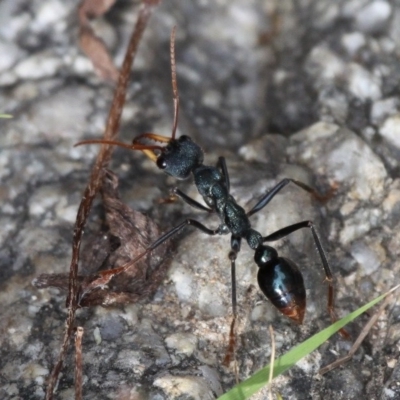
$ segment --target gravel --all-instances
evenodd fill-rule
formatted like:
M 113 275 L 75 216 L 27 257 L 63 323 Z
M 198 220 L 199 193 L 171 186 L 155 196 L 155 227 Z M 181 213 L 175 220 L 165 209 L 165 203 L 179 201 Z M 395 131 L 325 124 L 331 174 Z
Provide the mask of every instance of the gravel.
M 325 248 L 336 280 L 337 312 L 341 317 L 394 286 L 400 273 L 400 116 L 399 3 L 380 0 L 330 1 L 326 0 L 183 2 L 171 0 L 157 8 L 141 44 L 132 77 L 120 136 L 126 143 L 139 133 L 152 131 L 169 136 L 172 123 L 172 103 L 169 60 L 169 35 L 173 25 L 177 25 L 176 59 L 181 104 L 178 134 L 188 134 L 206 150 L 206 164 L 215 164 L 219 155 L 226 157 L 232 194 L 247 211 L 269 189 L 286 177 L 298 179 L 330 196 L 321 203 L 295 185 L 286 186 L 269 205 L 252 217 L 253 227 L 265 235 L 296 222 L 312 219 Z M 37 289 L 31 282 L 42 273 L 66 273 L 70 262 L 73 220 L 98 147 L 72 147 L 81 138 L 100 138 L 112 97 L 113 86 L 96 77 L 92 66 L 77 46 L 77 1 L 41 0 L 4 0 L 0 4 L 0 112 L 14 115 L 11 120 L 0 120 L 0 276 L 1 280 L 0 301 L 0 398 L 32 400 L 44 398 L 46 380 L 59 353 L 66 318 L 65 293 L 57 289 Z M 168 276 L 151 301 L 112 308 L 79 309 L 77 323 L 84 327 L 84 399 L 213 399 L 235 385 L 235 368 L 223 366 L 231 319 L 229 236 L 211 238 L 199 232 L 187 230 L 175 239 Z M 268 363 L 271 351 L 268 325 L 273 324 L 278 356 L 329 324 L 323 270 L 310 232 L 301 230 L 273 244 L 281 255 L 296 261 L 304 276 L 308 299 L 304 325 L 295 326 L 271 307 L 258 289 L 253 253 L 244 242 L 237 261 L 238 331 L 237 358 L 240 381 Z M 400 307 L 392 305 L 380 319 L 352 361 L 320 378 L 318 369 L 347 352 L 350 343 L 336 335 L 272 384 L 284 399 L 400 399 L 399 385 L 400 357 Z M 160 173 L 144 155 L 117 148 L 111 168 L 119 177 L 123 201 L 153 217 L 166 231 L 190 215 L 213 229 L 219 221 L 181 203 L 159 204 L 176 182 Z M 95 26 L 104 35 L 118 64 L 122 57 L 138 9 L 129 2 L 120 2 Z M 74 399 L 73 351 L 71 347 L 54 398 Z M 99 206 L 94 207 L 87 232 L 87 241 L 103 216 Z M 355 339 L 369 317 L 363 315 L 347 329 Z M 177 183 L 181 190 L 199 200 L 191 180 Z M 266 399 L 265 390 L 252 398 Z

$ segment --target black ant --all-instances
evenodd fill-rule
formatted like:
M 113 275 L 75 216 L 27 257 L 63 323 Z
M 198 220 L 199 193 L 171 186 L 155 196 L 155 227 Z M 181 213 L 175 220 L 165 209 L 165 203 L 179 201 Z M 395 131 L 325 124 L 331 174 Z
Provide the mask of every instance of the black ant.
M 312 221 L 303 221 L 283 228 L 266 236 L 251 228 L 249 217 L 263 209 L 287 184 L 292 183 L 317 197 L 319 196 L 311 187 L 299 181 L 288 178 L 284 179 L 260 198 L 258 202 L 247 212 L 239 205 L 230 193 L 230 182 L 225 159 L 220 156 L 215 167 L 203 165 L 203 151 L 190 137 L 183 135 L 176 139 L 179 109 L 179 99 L 176 76 L 175 47 L 175 27 L 171 34 L 170 49 L 174 111 L 174 117 L 171 137 L 166 137 L 151 133 L 145 133 L 134 138 L 131 145 L 115 141 L 97 140 L 86 140 L 78 144 L 108 144 L 141 151 L 156 163 L 157 167 L 169 175 L 181 180 L 186 179 L 192 174 L 196 186 L 206 205 L 201 204 L 175 187 L 172 192 L 192 207 L 210 213 L 216 213 L 220 219 L 220 225 L 215 229 L 210 229 L 195 219 L 187 219 L 166 233 L 146 248 L 144 252 L 126 265 L 116 269 L 102 272 L 101 275 L 111 277 L 129 267 L 187 226 L 193 226 L 209 236 L 231 234 L 231 250 L 229 254 L 231 265 L 233 319 L 231 326 L 230 347 L 234 345 L 234 328 L 237 312 L 235 264 L 241 245 L 242 239 L 246 240 L 251 249 L 255 252 L 254 259 L 259 268 L 258 273 L 258 284 L 263 293 L 280 312 L 299 324 L 303 322 L 306 306 L 306 294 L 302 275 L 296 264 L 287 258 L 279 257 L 276 249 L 263 243 L 278 240 L 305 227 L 310 229 L 322 262 L 328 286 L 328 301 L 327 308 L 333 322 L 337 319 L 334 310 L 334 297 L 333 276 L 325 253 Z M 165 146 L 145 144 L 149 141 L 166 143 Z

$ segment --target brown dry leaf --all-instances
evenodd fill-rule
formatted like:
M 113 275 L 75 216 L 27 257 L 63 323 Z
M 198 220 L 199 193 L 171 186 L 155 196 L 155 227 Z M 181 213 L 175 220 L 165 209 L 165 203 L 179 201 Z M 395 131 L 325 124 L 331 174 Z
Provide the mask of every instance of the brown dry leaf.
M 126 271 L 110 277 L 108 285 L 93 285 L 99 278 L 98 271 L 103 270 L 116 269 L 134 259 L 145 251 L 146 247 L 157 239 L 161 234 L 157 224 L 147 216 L 130 208 L 121 201 L 118 192 L 118 177 L 109 170 L 104 175 L 101 191 L 107 228 L 99 231 L 97 235 L 89 240 L 86 246 L 82 249 L 81 266 L 82 273 L 77 278 L 79 298 L 78 307 L 89 307 L 98 305 L 107 306 L 118 304 L 134 303 L 145 299 L 152 295 L 160 284 L 165 275 L 168 265 L 166 253 L 168 249 L 166 244 L 161 245 Z M 69 274 L 43 274 L 34 281 L 34 285 L 39 288 L 55 287 L 67 291 Z
M 115 2 L 115 0 L 83 0 L 79 6 L 78 13 L 80 29 L 79 34 L 79 43 L 81 48 L 91 60 L 96 72 L 101 78 L 115 82 L 118 80 L 118 70 L 113 61 L 102 39 L 96 36 L 90 24 L 90 19 L 98 17 L 104 14 Z
M 98 17 L 102 15 L 109 10 L 116 0 L 83 0 L 80 5 L 79 8 L 79 13 L 83 13 L 84 17 L 90 18 L 94 18 Z
M 118 179 L 116 175 L 108 171 L 103 182 L 102 189 L 103 202 L 106 213 L 106 220 L 109 227 L 108 238 L 114 243 L 119 243 L 115 250 L 110 252 L 107 261 L 103 266 L 105 270 L 112 268 L 116 271 L 123 265 L 134 259 L 144 252 L 146 248 L 160 236 L 160 231 L 157 225 L 147 216 L 130 208 L 120 201 L 118 190 Z M 166 260 L 167 245 L 163 244 L 133 265 L 130 269 L 111 276 L 107 283 L 107 288 L 93 283 L 98 281 L 98 274 L 92 275 L 90 279 L 85 279 L 81 287 L 79 305 L 83 306 L 124 304 L 137 302 L 147 298 L 153 294 L 160 284 L 165 275 L 168 264 Z M 100 235 L 99 240 L 104 240 Z

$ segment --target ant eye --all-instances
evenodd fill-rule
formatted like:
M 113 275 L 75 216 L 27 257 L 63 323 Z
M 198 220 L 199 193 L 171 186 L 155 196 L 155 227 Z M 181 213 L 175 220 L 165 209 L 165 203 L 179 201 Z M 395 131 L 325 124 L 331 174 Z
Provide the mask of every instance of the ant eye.
M 159 169 L 165 169 L 167 166 L 167 164 L 164 158 L 165 157 L 159 156 L 157 159 L 156 164 Z

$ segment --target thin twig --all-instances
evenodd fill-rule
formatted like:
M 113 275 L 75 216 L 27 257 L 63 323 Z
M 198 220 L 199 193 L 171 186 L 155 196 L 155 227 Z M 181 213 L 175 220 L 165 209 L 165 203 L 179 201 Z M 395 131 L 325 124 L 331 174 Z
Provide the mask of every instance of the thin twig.
M 328 365 L 324 367 L 319 370 L 319 374 L 322 375 L 327 373 L 349 361 L 353 356 L 360 346 L 363 341 L 370 331 L 371 329 L 383 312 L 385 308 L 393 299 L 393 294 L 386 296 L 384 302 L 380 306 L 378 310 L 372 315 L 368 322 L 364 327 L 360 334 L 346 356 L 340 358 Z
M 59 376 L 74 327 L 75 315 L 78 306 L 77 301 L 78 283 L 77 279 L 78 273 L 78 268 L 79 254 L 84 228 L 94 199 L 99 190 L 102 180 L 104 169 L 109 163 L 113 149 L 113 147 L 103 143 L 101 147 L 92 170 L 89 182 L 84 192 L 78 211 L 74 229 L 72 249 L 72 256 L 70 265 L 69 286 L 67 301 L 68 313 L 63 341 L 58 359 L 51 372 L 46 392 L 46 400 L 51 400 L 53 396 L 53 391 Z M 109 140 L 114 140 L 117 135 L 122 111 L 125 100 L 127 88 L 131 67 L 144 31 L 153 9 L 160 1 L 150 0 L 144 0 L 138 15 L 138 17 L 126 54 L 119 76 L 118 81 L 103 138 Z
M 75 334 L 75 400 L 83 400 L 82 390 L 83 382 L 82 376 L 83 378 L 83 372 L 82 349 L 82 339 L 84 331 L 83 327 L 77 327 Z

